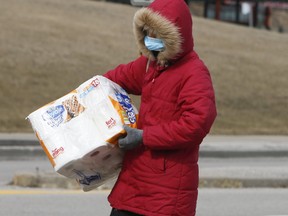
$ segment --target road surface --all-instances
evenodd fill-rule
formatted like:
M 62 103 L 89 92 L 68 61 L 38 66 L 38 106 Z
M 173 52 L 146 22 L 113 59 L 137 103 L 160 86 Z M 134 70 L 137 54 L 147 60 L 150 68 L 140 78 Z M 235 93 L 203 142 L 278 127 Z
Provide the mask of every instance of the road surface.
M 86 193 L 81 191 L 36 189 L 18 188 L 5 187 L 0 189 L 0 215 L 7 216 L 61 216 L 65 215 L 74 216 L 89 216 L 93 215 L 98 216 L 109 216 L 110 207 L 107 201 L 108 191 L 94 191 Z M 288 189 L 273 189 L 263 188 L 261 189 L 200 189 L 197 210 L 197 216 L 253 216 L 284 215 L 288 216 Z

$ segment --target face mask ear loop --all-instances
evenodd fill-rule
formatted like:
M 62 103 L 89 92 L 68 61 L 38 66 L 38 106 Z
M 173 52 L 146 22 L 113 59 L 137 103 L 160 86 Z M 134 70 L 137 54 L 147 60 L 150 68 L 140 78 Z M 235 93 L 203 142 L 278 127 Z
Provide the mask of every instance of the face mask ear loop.
M 148 70 L 150 63 L 150 58 L 149 56 L 146 66 L 146 72 L 147 74 Z

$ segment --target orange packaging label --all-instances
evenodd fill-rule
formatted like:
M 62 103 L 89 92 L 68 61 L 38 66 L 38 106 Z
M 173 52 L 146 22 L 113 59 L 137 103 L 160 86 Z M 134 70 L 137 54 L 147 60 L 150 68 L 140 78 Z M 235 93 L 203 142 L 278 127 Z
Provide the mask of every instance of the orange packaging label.
M 53 158 L 46 147 L 43 141 L 39 136 L 37 132 L 36 131 L 36 135 L 40 143 L 40 144 L 42 147 L 49 160 L 53 167 L 55 167 L 56 164 Z
M 134 109 L 130 103 L 131 109 L 130 107 L 126 108 L 127 106 L 126 107 L 121 104 L 120 103 L 109 96 L 109 98 L 113 105 L 115 110 L 116 110 L 121 118 L 123 124 L 129 125 L 129 126 L 133 128 L 137 128 L 137 114 L 134 113 L 134 111 L 132 112 L 133 111 L 129 111 Z M 128 110 L 129 108 L 130 110 Z

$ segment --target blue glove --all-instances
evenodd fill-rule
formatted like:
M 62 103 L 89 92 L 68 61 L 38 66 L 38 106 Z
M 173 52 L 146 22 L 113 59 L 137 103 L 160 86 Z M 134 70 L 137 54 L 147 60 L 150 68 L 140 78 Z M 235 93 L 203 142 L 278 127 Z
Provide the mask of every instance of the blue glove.
M 126 150 L 130 150 L 139 146 L 143 141 L 143 130 L 132 128 L 126 125 L 124 125 L 124 129 L 127 133 L 127 135 L 125 137 L 121 138 L 118 140 L 118 144 L 120 148 Z

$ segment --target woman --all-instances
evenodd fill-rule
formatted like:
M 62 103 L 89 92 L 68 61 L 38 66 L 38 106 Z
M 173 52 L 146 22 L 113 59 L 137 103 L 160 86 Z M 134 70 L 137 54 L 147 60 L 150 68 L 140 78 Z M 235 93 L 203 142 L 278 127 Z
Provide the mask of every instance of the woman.
M 200 59 L 193 48 L 192 25 L 192 19 L 189 9 L 183 0 L 155 0 L 149 7 L 138 10 L 134 18 L 134 32 L 141 56 L 135 60 L 125 65 L 121 65 L 103 75 L 122 86 L 129 93 L 141 96 L 141 103 L 139 113 L 138 129 L 126 128 L 127 136 L 119 140 L 119 146 L 126 150 L 122 170 L 114 187 L 108 199 L 113 209 L 110 215 L 136 215 L 159 216 L 169 215 L 178 216 L 195 216 L 198 182 L 198 165 L 199 147 L 204 137 L 208 134 L 216 116 L 216 110 L 214 92 L 208 69 Z

